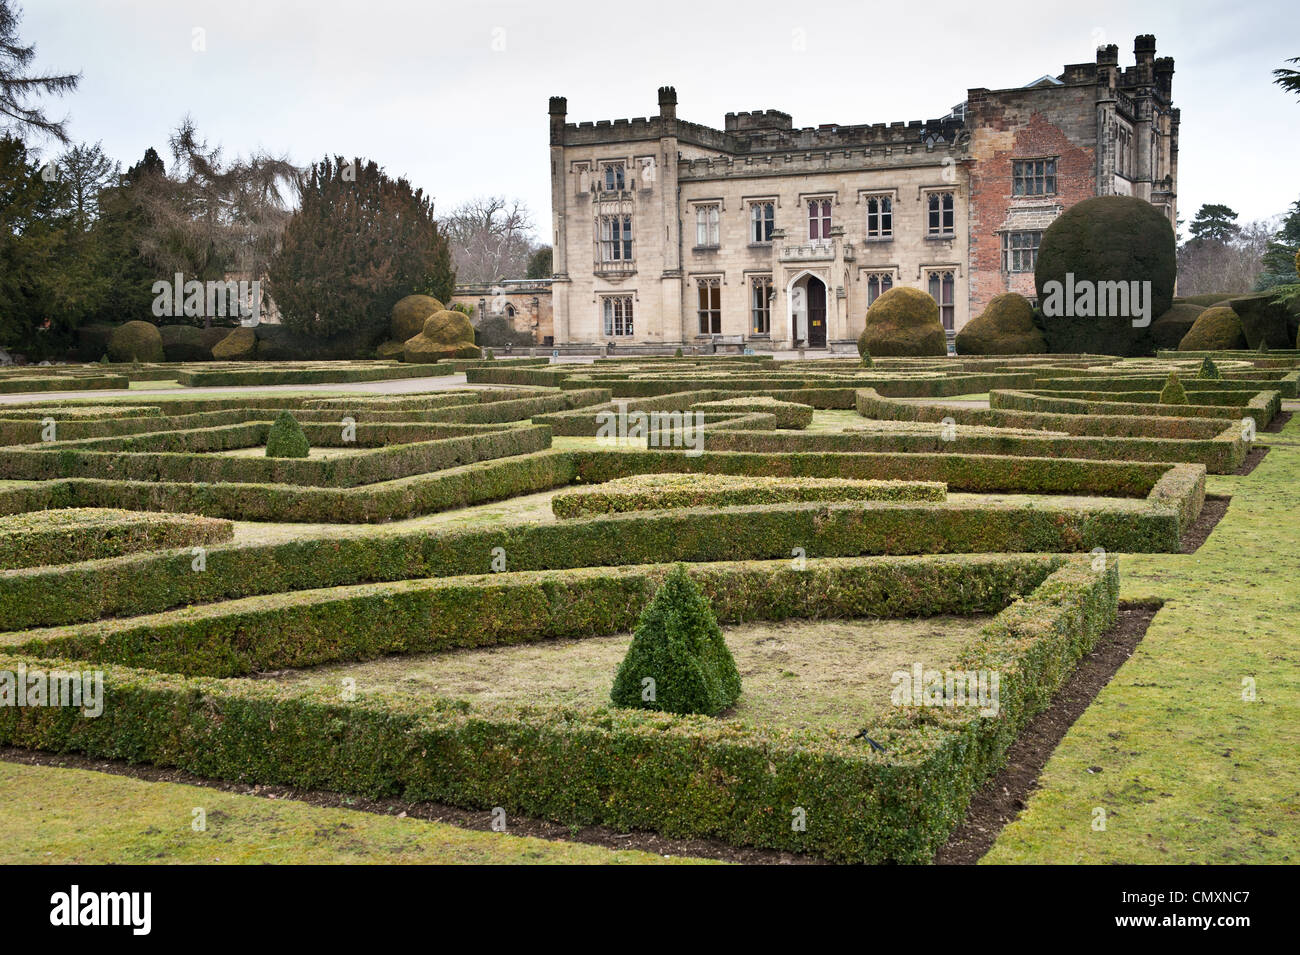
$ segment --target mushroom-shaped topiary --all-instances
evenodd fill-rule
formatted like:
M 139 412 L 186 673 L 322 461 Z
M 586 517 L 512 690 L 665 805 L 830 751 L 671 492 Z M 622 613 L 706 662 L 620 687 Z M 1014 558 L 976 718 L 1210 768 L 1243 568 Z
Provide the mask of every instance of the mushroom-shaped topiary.
M 219 361 L 230 361 L 253 360 L 257 343 L 255 328 L 242 326 L 232 330 L 212 348 L 212 356 Z
M 615 706 L 658 710 L 675 713 L 715 715 L 732 705 L 741 693 L 740 675 L 708 601 L 681 563 L 674 567 L 641 615 L 632 642 L 616 674 L 610 698 Z
M 1110 312 L 1110 283 L 1123 283 L 1127 294 L 1135 283 L 1150 282 L 1149 318 L 1163 314 L 1171 308 L 1176 274 L 1175 236 L 1171 222 L 1146 200 L 1122 196 L 1101 196 L 1078 202 L 1059 216 L 1042 235 L 1035 270 L 1035 283 L 1039 302 L 1044 314 L 1044 333 L 1051 353 L 1085 353 L 1129 356 L 1148 355 L 1152 346 L 1148 327 L 1135 327 L 1136 310 L 1131 299 L 1127 309 L 1115 308 L 1127 314 L 1097 316 L 1099 302 L 1104 299 Z M 1092 290 L 1093 314 L 1081 315 L 1077 295 Z M 1076 290 L 1075 302 L 1067 302 L 1069 288 Z
M 1176 372 L 1170 371 L 1167 381 L 1159 396 L 1159 403 L 1165 405 L 1188 405 L 1188 399 Z
M 940 321 L 938 305 L 931 296 L 920 290 L 904 286 L 896 286 L 883 294 L 868 308 L 864 330 L 858 338 L 858 353 L 882 357 L 947 356 L 947 340 L 945 331 Z
M 274 458 L 305 458 L 309 456 L 310 446 L 307 438 L 296 418 L 287 410 L 281 410 L 269 430 L 266 447 L 266 456 Z
M 1047 344 L 1042 332 L 1034 323 L 1033 310 L 1028 300 L 1017 293 L 1009 292 L 994 297 L 977 317 L 968 322 L 956 336 L 957 354 L 968 355 L 1038 354 L 1047 352 Z
M 1177 348 L 1205 308 L 1188 302 L 1176 303 L 1166 312 L 1155 319 L 1150 330 L 1154 345 L 1158 349 L 1172 350 Z
M 1191 328 L 1178 345 L 1180 351 L 1208 351 L 1240 349 L 1245 347 L 1246 343 L 1241 321 L 1233 309 L 1223 306 L 1215 306 L 1207 309 L 1198 316 Z
M 446 306 L 435 298 L 427 295 L 414 294 L 404 297 L 394 305 L 391 315 L 391 335 L 394 340 L 401 342 L 421 333 L 428 318 L 437 312 L 445 310 Z
M 474 345 L 474 329 L 466 316 L 458 311 L 444 309 L 433 314 L 427 319 L 421 332 L 406 341 L 404 347 L 403 360 L 409 363 L 430 363 L 449 358 L 474 358 L 481 357 L 478 347 Z
M 1222 375 L 1217 366 L 1208 355 L 1203 360 L 1196 377 L 1202 380 L 1222 380 Z
M 127 322 L 114 330 L 109 340 L 107 353 L 114 362 L 163 362 L 165 358 L 162 339 L 157 326 L 147 322 L 136 320 Z

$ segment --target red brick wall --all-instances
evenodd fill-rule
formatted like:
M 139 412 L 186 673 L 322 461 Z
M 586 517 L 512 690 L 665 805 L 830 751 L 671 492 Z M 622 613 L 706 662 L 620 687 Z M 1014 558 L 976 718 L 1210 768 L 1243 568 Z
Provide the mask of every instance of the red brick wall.
M 1063 209 L 1096 194 L 1096 88 L 1090 85 L 995 92 L 970 90 L 968 124 L 972 127 L 969 214 L 969 279 L 970 315 L 974 318 L 995 295 L 1012 290 L 1032 298 L 1035 293 L 1032 273 L 1003 273 L 1000 229 L 1011 206 L 1024 201 L 1012 199 L 1012 160 L 1020 158 L 1057 157 L 1057 195 L 1051 199 Z M 1033 204 L 1041 204 L 1048 197 L 1034 197 Z

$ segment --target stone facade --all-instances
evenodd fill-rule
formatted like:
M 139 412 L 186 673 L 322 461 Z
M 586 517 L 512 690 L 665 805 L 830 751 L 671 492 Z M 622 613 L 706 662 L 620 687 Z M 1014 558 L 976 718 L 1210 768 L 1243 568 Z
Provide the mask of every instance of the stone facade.
M 755 348 L 851 348 L 863 326 L 869 301 L 889 287 L 908 284 L 936 296 L 951 335 L 998 293 L 1012 289 L 1033 297 L 1033 259 L 1041 231 L 1070 204 L 1093 195 L 1137 195 L 1176 218 L 1178 112 L 1171 102 L 1172 58 L 1155 59 L 1155 38 L 1141 35 L 1135 42 L 1136 66 L 1120 70 L 1116 46 L 1101 47 L 1095 63 L 1068 65 L 1062 74 L 1009 90 L 970 89 L 966 101 L 941 119 L 876 125 L 793 127 L 790 115 L 774 110 L 728 113 L 722 130 L 677 119 L 677 95 L 670 86 L 659 90 L 659 115 L 647 118 L 568 124 L 566 98 L 549 101 L 554 263 L 554 341 L 559 344 L 599 343 L 669 345 L 739 344 Z
M 461 304 L 474 310 L 473 320 L 476 325 L 486 317 L 497 315 L 505 317 L 516 331 L 531 332 L 535 345 L 548 346 L 554 343 L 554 329 L 551 280 L 505 280 L 501 283 L 490 285 L 457 285 L 449 304 Z

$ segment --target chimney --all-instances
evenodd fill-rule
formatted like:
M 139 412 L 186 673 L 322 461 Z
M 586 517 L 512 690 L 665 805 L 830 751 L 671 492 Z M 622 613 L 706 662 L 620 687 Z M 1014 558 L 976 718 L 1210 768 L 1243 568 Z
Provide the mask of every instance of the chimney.
M 676 118 L 677 95 L 674 87 L 668 86 L 658 88 L 659 115 L 662 119 L 671 120 Z

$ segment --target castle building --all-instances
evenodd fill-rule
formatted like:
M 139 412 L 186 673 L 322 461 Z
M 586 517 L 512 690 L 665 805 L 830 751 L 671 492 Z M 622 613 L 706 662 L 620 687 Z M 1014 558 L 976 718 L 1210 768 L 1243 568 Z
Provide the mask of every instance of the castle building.
M 1131 195 L 1150 201 L 1175 223 L 1179 111 L 1171 105 L 1173 58 L 1155 58 L 1155 38 L 1144 34 L 1135 39 L 1135 65 L 1121 69 L 1116 45 L 1099 47 L 1095 62 L 1076 64 L 1017 89 L 969 89 L 966 100 L 941 119 L 874 125 L 793 127 L 791 115 L 774 110 L 728 113 L 722 130 L 678 119 L 675 89 L 660 88 L 658 117 L 568 124 L 566 98 L 550 98 L 554 340 L 557 344 L 728 345 L 849 349 L 863 328 L 867 308 L 881 293 L 901 284 L 925 290 L 935 298 L 950 337 L 996 295 L 1011 290 L 1034 298 L 1033 268 L 1042 232 L 1068 206 L 1092 195 Z

